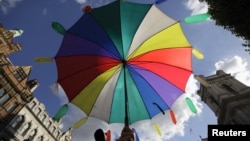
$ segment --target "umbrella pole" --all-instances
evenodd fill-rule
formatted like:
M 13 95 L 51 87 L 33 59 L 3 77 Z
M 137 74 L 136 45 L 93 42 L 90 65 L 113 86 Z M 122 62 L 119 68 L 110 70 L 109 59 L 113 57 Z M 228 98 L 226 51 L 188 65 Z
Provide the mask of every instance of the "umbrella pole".
M 122 63 L 123 63 L 124 75 L 124 82 L 125 86 L 124 84 L 125 92 L 125 126 L 129 126 L 129 122 L 128 111 L 128 98 L 127 91 L 126 74 L 125 72 L 126 60 L 123 60 Z

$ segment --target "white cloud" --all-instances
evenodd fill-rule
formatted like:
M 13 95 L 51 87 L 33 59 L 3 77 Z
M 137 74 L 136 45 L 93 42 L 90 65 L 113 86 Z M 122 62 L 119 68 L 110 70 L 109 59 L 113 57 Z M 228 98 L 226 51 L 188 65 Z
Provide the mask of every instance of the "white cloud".
M 82 4 L 86 3 L 86 0 L 76 0 L 77 3 Z
M 58 83 L 54 83 L 54 84 L 50 86 L 51 91 L 54 95 L 55 93 L 57 97 L 58 96 L 61 102 L 60 104 L 62 105 L 66 103 L 68 103 L 68 99 L 63 89 Z
M 216 69 L 220 69 L 223 70 L 227 73 L 231 73 L 233 74 L 244 71 L 246 70 L 247 62 L 240 57 L 238 56 L 234 56 L 231 58 L 227 58 L 221 61 L 216 62 L 215 65 Z
M 222 70 L 226 72 L 226 73 L 230 73 L 233 76 L 238 80 L 245 84 L 246 85 L 250 86 L 250 71 L 247 70 L 248 64 L 246 59 L 241 58 L 241 57 L 236 55 L 231 58 L 227 58 L 223 60 L 219 61 L 215 63 L 216 70 Z
M 76 0 L 76 2 L 82 5 L 89 5 L 94 8 L 95 7 L 97 7 L 105 5 L 115 0 Z
M 131 125 L 131 128 L 135 128 L 139 136 L 141 141 L 157 141 L 168 140 L 172 138 L 177 135 L 180 136 L 184 136 L 185 123 L 192 117 L 200 115 L 203 107 L 200 101 L 200 99 L 196 92 L 198 88 L 197 82 L 192 75 L 188 81 L 186 89 L 186 93 L 179 97 L 172 107 L 172 109 L 175 113 L 177 121 L 177 123 L 175 126 L 172 122 L 168 111 L 166 111 L 165 116 L 161 113 L 153 118 L 152 120 L 146 120 L 137 122 Z M 99 120 L 93 118 L 89 118 L 87 122 L 78 129 L 73 129 L 73 141 L 80 141 L 84 138 L 86 140 L 90 141 L 94 141 L 94 133 L 98 128 L 102 128 L 106 132 L 109 128 L 112 132 L 113 138 L 118 138 L 122 129 L 124 125 L 119 123 L 109 125 Z M 69 104 L 69 111 L 67 115 L 63 117 L 61 127 L 64 131 L 71 127 L 81 118 L 85 116 L 85 114 L 72 104 Z M 185 101 L 186 96 L 187 97 L 191 98 L 198 111 L 197 114 L 193 114 L 190 110 Z M 159 136 L 156 132 L 153 126 L 153 123 L 158 123 L 162 133 L 162 136 Z M 60 98 L 64 104 L 67 100 L 65 94 L 63 94 L 61 88 L 59 87 Z
M 18 3 L 22 1 L 23 0 L 1 0 L 0 3 L 0 12 L 5 13 L 3 14 L 7 14 L 11 8 L 15 8 L 17 4 Z
M 44 8 L 42 11 L 42 15 L 46 15 L 47 13 L 47 8 Z
M 208 5 L 204 2 L 199 2 L 199 0 L 189 0 L 185 2 L 185 5 L 188 9 L 192 11 L 191 15 L 193 15 L 203 13 L 207 13 L 208 9 Z

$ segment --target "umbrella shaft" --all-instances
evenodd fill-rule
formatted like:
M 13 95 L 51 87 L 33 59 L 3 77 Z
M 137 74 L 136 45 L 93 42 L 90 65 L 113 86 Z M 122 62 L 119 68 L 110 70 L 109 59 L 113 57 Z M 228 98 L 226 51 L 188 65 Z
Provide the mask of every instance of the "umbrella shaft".
M 127 91 L 126 74 L 125 69 L 126 63 L 127 62 L 123 61 L 124 76 L 124 81 L 125 95 L 125 126 L 129 126 L 129 122 L 128 111 L 128 98 Z

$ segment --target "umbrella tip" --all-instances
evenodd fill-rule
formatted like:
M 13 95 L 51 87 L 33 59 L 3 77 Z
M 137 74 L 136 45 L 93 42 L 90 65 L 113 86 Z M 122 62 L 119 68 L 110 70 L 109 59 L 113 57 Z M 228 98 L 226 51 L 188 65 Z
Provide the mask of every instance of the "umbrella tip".
M 167 0 L 156 0 L 155 3 L 155 4 L 159 4 Z
M 83 7 L 83 9 L 82 9 L 84 13 L 90 13 L 92 9 L 91 6 L 87 5 L 88 6 Z

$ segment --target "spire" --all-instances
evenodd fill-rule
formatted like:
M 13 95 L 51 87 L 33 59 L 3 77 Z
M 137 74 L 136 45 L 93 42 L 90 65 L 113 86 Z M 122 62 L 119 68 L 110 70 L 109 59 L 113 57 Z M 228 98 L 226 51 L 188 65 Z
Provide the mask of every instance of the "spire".
M 195 75 L 195 79 L 199 81 L 203 86 L 207 87 L 211 87 L 211 84 L 203 77 L 205 76 L 199 75 Z
M 24 31 L 20 29 L 16 29 L 12 30 L 8 30 L 14 34 L 13 37 L 17 37 L 22 35 Z
M 27 81 L 27 87 L 29 87 L 30 91 L 33 92 L 34 92 L 34 91 L 38 86 L 39 84 L 36 79 L 31 80 Z

